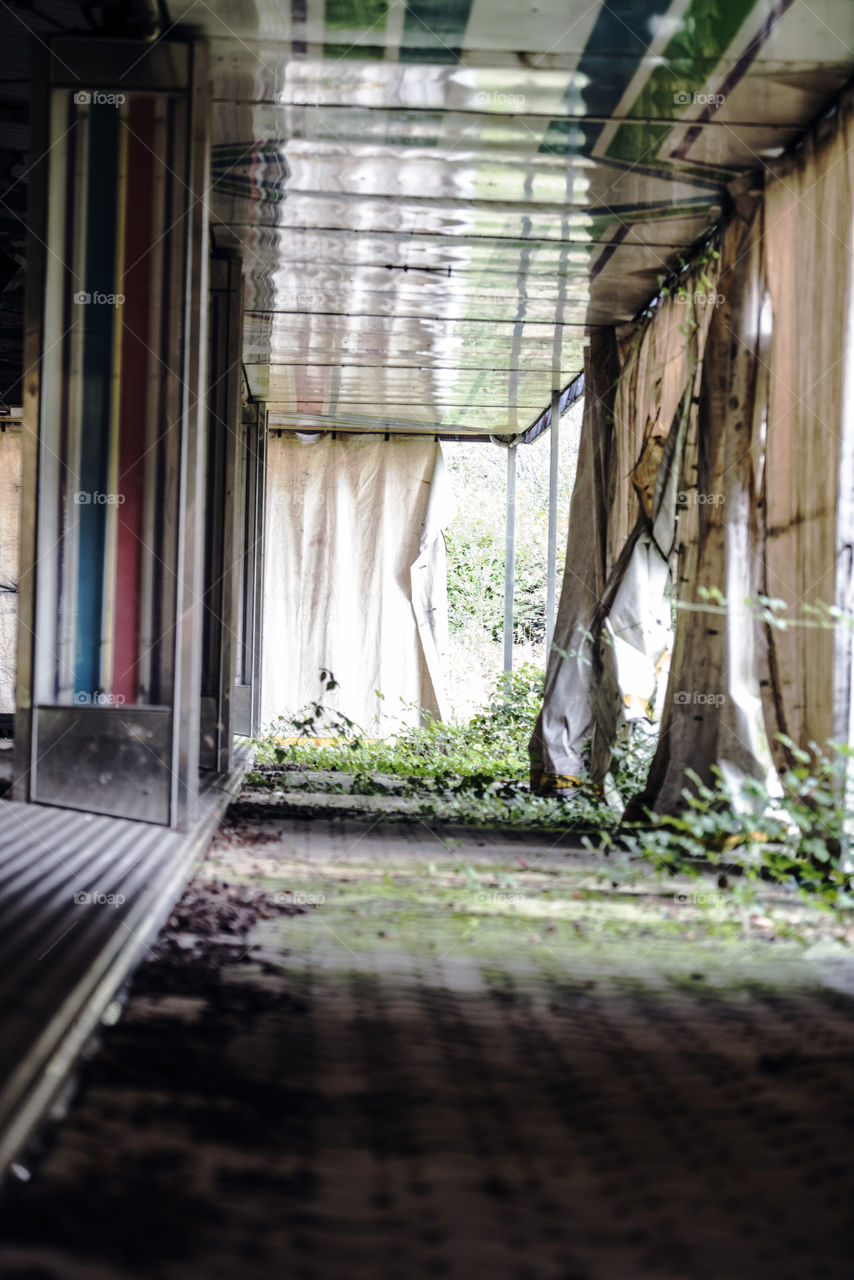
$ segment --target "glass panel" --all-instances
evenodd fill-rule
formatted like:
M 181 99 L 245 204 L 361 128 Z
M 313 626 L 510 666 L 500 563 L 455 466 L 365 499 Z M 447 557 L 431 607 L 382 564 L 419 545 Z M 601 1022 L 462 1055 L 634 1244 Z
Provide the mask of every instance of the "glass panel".
M 38 620 L 36 650 L 36 700 L 41 703 L 119 706 L 168 704 L 172 702 L 181 432 L 176 430 L 184 410 L 183 341 L 185 238 L 189 188 L 186 179 L 186 106 L 182 97 L 163 94 L 56 91 L 52 95 L 51 197 L 45 300 L 40 494 L 44 516 L 39 525 Z

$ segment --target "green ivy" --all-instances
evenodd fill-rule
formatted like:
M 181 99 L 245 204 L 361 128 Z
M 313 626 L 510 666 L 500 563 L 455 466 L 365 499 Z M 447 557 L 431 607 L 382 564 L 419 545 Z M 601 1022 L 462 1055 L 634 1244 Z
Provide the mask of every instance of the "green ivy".
M 256 741 L 256 762 L 263 764 L 430 779 L 432 790 L 460 779 L 520 782 L 527 779 L 529 765 L 527 747 L 542 700 L 544 673 L 532 664 L 525 664 L 509 676 L 500 675 L 494 682 L 489 702 L 465 726 L 442 722 L 427 712 L 421 712 L 422 725 L 405 728 L 389 741 L 372 742 L 356 724 L 323 702 L 324 695 L 338 687 L 331 673 L 321 672 L 321 696 L 296 714 L 279 717 L 264 736 Z M 333 737 L 336 744 L 323 747 L 280 741 L 292 737 Z
M 624 726 L 614 750 L 610 772 L 603 788 L 588 781 L 556 797 L 530 793 L 528 744 L 543 697 L 543 672 L 531 664 L 495 680 L 489 702 L 464 725 L 446 724 L 424 712 L 421 726 L 406 728 L 388 741 L 370 741 L 359 727 L 323 702 L 323 696 L 338 686 L 330 672 L 321 672 L 322 695 L 294 716 L 282 716 L 256 744 L 256 766 L 246 781 L 255 786 L 288 790 L 288 773 L 315 770 L 310 790 L 362 795 L 382 795 L 420 802 L 405 811 L 434 820 L 592 833 L 583 843 L 616 862 L 639 858 L 665 876 L 717 871 L 722 887 L 732 887 L 744 905 L 763 882 L 782 886 L 809 903 L 841 913 L 854 909 L 846 860 L 852 814 L 845 804 L 854 750 L 846 744 L 810 745 L 808 750 L 781 736 L 793 765 L 782 775 L 780 792 L 750 778 L 733 791 L 717 770 L 711 786 L 689 771 L 691 786 L 683 791 L 684 808 L 679 814 L 646 814 L 642 823 L 621 824 L 623 804 L 643 790 L 655 746 L 654 729 L 638 721 Z M 334 738 L 330 747 L 281 740 L 292 736 Z
M 765 882 L 786 887 L 809 903 L 847 913 L 854 905 L 846 859 L 852 815 L 845 801 L 854 752 L 848 744 L 829 743 L 825 751 L 813 741 L 806 752 L 785 735 L 777 735 L 796 764 L 780 776 L 781 791 L 769 787 L 764 780 L 747 778 L 734 789 L 715 765 L 713 785 L 705 784 L 694 771 L 686 771 L 692 786 L 683 790 L 684 809 L 678 814 L 647 814 L 645 823 L 632 830 L 625 827 L 604 831 L 595 844 L 586 839 L 587 846 L 603 853 L 618 850 L 649 859 L 660 870 L 675 874 L 697 874 L 711 867 L 717 869 L 723 883 L 737 875 L 743 894 Z

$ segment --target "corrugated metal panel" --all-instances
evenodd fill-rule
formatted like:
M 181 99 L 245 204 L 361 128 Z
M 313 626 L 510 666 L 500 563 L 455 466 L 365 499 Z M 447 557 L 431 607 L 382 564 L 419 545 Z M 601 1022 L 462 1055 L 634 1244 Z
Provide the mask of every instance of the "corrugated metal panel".
M 196 825 L 186 834 L 153 825 L 12 801 L 0 801 L 0 1007 L 3 1011 L 3 1036 L 0 1042 L 0 1171 L 12 1159 L 50 1101 L 114 993 L 175 900 L 239 786 L 250 755 L 242 749 L 229 779 L 218 777 L 203 794 Z
M 540 412 L 580 369 L 584 324 L 618 324 L 634 316 L 657 290 L 659 277 L 719 218 L 731 177 L 762 166 L 800 134 L 837 95 L 854 70 L 854 7 L 849 0 L 452 0 L 263 0 L 248 5 L 228 0 L 169 0 L 170 34 L 200 33 L 210 41 L 213 82 L 212 208 L 217 242 L 242 248 L 246 266 L 247 376 L 252 391 L 293 424 L 511 432 L 522 428 L 532 402 Z M 20 200 L 27 58 L 22 21 L 8 13 L 0 21 L 17 77 L 7 83 L 6 140 L 10 201 Z M 74 3 L 48 0 L 25 20 L 41 37 L 98 21 Z M 2 228 L 10 245 L 24 225 L 23 205 Z M 411 371 L 405 397 L 383 369 Z
M 854 8 L 845 0 L 819 0 L 808 6 L 788 0 L 550 0 L 522 6 L 509 0 L 410 0 L 404 7 L 373 0 L 239 7 L 215 0 L 209 6 L 169 6 L 173 17 L 200 24 L 212 41 L 214 135 L 212 203 L 221 244 L 242 244 L 247 270 L 245 359 L 250 387 L 284 424 L 499 432 L 521 430 L 580 369 L 584 325 L 629 321 L 657 290 L 659 277 L 721 216 L 728 181 L 786 147 L 840 89 L 854 67 Z

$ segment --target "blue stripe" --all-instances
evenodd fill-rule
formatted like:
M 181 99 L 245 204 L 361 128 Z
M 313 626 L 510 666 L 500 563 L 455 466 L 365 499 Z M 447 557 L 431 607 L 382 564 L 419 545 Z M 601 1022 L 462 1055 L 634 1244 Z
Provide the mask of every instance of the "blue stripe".
M 671 0 L 610 0 L 600 10 L 577 67 L 579 86 L 572 81 L 564 98 L 571 110 L 581 100 L 585 114 L 608 118 L 612 116 L 649 49 L 653 34 L 653 21 L 669 11 Z M 563 117 L 550 123 L 540 150 L 549 150 L 559 154 L 569 151 L 573 154 L 590 155 L 605 124 Z M 570 133 L 584 136 L 579 145 L 568 145 Z
M 107 506 L 96 497 L 107 495 L 114 307 L 93 301 L 75 306 L 83 329 L 81 451 L 79 471 L 78 560 L 77 635 L 75 693 L 91 694 L 99 689 Z M 119 112 L 113 106 L 90 106 L 85 252 L 84 291 L 91 296 L 115 293 L 116 232 Z

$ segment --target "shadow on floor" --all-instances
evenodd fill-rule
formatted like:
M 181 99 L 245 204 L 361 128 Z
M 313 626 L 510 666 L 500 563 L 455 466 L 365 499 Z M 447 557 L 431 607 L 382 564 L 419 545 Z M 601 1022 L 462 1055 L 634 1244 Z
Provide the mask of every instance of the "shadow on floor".
M 807 948 L 777 936 L 760 920 L 735 922 L 640 879 L 615 893 L 590 857 L 578 851 L 444 838 L 432 832 L 243 818 L 222 830 L 205 865 L 137 975 L 128 1002 L 84 1071 L 81 1092 L 27 1181 L 6 1193 L 4 1280 L 238 1280 L 403 1280 L 437 1275 L 462 1280 L 807 1280 L 851 1275 L 854 1126 L 852 965 L 844 950 L 815 932 Z

